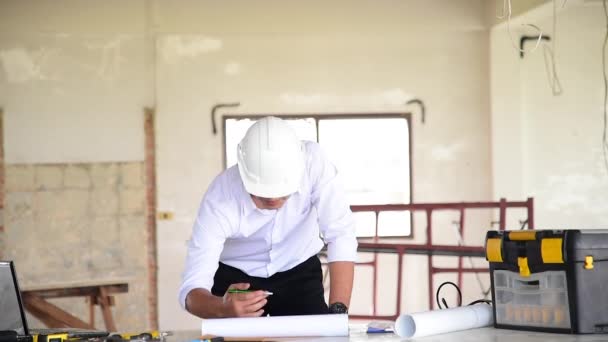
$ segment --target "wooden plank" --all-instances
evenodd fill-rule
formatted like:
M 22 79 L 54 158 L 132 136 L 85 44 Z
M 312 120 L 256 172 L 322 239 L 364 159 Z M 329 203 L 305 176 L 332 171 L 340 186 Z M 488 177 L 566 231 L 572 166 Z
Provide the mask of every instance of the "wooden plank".
M 70 327 L 88 329 L 94 329 L 94 327 L 67 312 L 53 304 L 34 294 L 30 293 L 23 295 L 23 300 L 26 308 L 31 313 L 42 321 L 48 326 L 52 328 L 55 327 Z M 56 321 L 52 321 L 50 318 L 54 319 Z M 48 321 L 51 325 L 47 324 Z
M 95 306 L 94 308 L 95 301 L 95 297 L 91 296 L 89 296 L 88 298 L 87 296 L 86 302 L 88 303 L 89 313 L 89 321 L 92 327 L 95 323 Z
M 122 283 L 120 284 L 98 285 L 92 285 L 77 287 L 55 288 L 45 288 L 41 287 L 37 289 L 28 289 L 21 291 L 24 294 L 33 294 L 39 297 L 44 298 L 76 297 L 83 296 L 91 296 L 95 297 L 99 295 L 99 290 L 102 285 L 105 289 L 106 293 L 124 293 L 128 292 L 128 283 Z
M 58 289 L 79 288 L 96 287 L 100 286 L 113 285 L 121 285 L 126 284 L 133 280 L 129 278 L 114 278 L 112 279 L 98 279 L 80 280 L 61 282 L 55 283 L 33 284 L 26 284 L 20 285 L 21 291 L 46 290 Z
M 41 321 L 44 325 L 48 327 L 52 327 L 61 328 L 66 326 L 63 321 L 58 320 L 53 316 L 35 306 L 29 305 L 25 302 L 26 309 L 35 317 Z
M 105 324 L 107 330 L 112 331 L 117 331 L 110 307 L 113 302 L 110 298 L 106 289 L 103 285 L 100 289 L 100 295 L 98 298 L 98 302 L 100 306 L 104 320 Z

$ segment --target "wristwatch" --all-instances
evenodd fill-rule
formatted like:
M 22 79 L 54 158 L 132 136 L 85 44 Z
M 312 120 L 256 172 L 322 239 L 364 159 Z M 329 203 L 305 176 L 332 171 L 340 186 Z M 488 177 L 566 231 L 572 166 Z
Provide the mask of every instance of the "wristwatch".
M 329 313 L 334 314 L 347 314 L 348 312 L 348 307 L 344 304 L 340 302 L 336 302 L 331 304 L 330 304 L 328 308 L 329 308 Z

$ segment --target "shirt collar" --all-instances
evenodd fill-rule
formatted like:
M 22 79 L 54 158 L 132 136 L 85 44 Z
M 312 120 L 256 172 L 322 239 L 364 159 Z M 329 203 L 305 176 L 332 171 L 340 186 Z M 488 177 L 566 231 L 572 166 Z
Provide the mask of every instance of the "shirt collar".
M 241 191 L 243 198 L 243 215 L 246 216 L 257 210 L 258 211 L 260 211 L 255 204 L 251 196 L 246 190 L 244 186 L 241 181 Z M 300 184 L 298 188 L 291 196 L 302 193 L 302 184 Z
M 243 212 L 244 216 L 247 216 L 257 209 L 257 208 L 251 197 L 251 195 L 246 191 L 244 187 L 242 187 L 244 205 L 243 206 Z

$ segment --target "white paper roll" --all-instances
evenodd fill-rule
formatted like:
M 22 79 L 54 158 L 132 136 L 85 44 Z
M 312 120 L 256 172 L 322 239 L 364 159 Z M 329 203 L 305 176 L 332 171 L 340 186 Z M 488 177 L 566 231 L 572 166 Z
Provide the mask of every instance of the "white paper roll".
M 491 305 L 481 304 L 465 306 L 454 308 L 400 315 L 395 323 L 395 332 L 402 337 L 420 337 L 450 332 L 483 327 L 493 324 L 493 313 Z
M 348 315 L 344 314 L 329 314 L 325 315 L 314 315 L 263 317 L 239 318 L 205 319 L 202 322 L 202 335 L 213 335 L 225 337 L 298 337 L 321 336 L 348 336 Z

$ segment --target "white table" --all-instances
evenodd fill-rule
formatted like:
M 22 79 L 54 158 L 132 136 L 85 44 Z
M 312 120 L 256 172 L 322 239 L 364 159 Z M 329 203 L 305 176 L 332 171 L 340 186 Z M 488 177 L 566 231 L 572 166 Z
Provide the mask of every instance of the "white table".
M 502 329 L 496 329 L 492 327 L 474 329 L 444 334 L 412 339 L 412 341 L 457 342 L 485 342 L 489 341 L 496 342 L 531 342 L 576 341 L 608 341 L 608 334 L 598 334 L 576 335 L 521 331 Z M 346 337 L 313 337 L 291 338 L 265 338 L 260 341 L 274 341 L 287 342 L 291 341 L 322 342 L 347 342 L 370 341 L 374 342 L 385 341 L 403 341 L 408 339 L 403 339 L 393 333 L 371 334 L 365 333 L 365 324 L 361 323 L 350 323 L 350 336 Z M 200 331 L 182 331 L 176 332 L 168 338 L 168 342 L 189 342 L 200 336 Z M 242 341 L 246 339 L 239 339 Z

